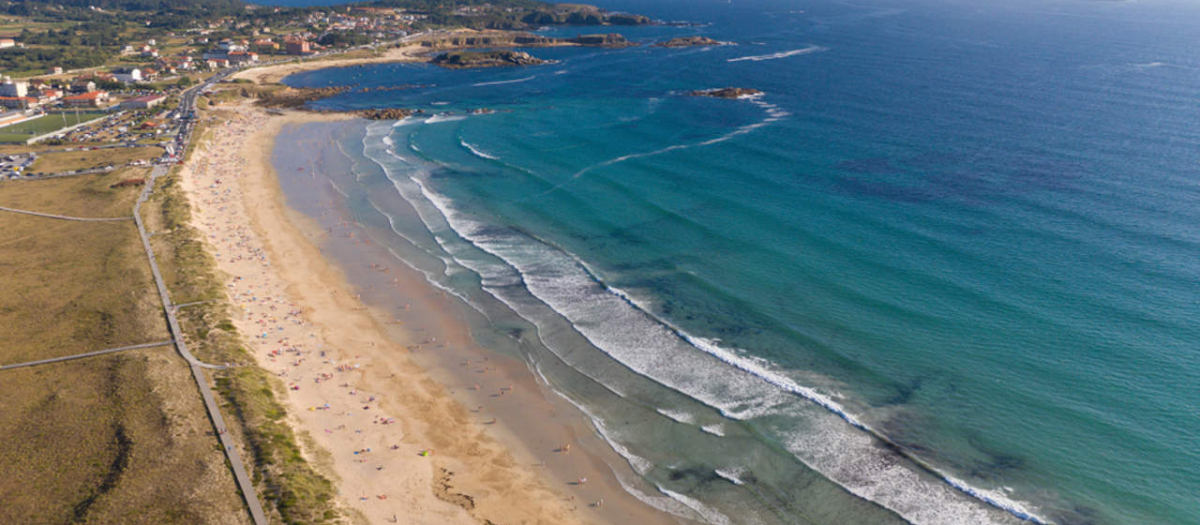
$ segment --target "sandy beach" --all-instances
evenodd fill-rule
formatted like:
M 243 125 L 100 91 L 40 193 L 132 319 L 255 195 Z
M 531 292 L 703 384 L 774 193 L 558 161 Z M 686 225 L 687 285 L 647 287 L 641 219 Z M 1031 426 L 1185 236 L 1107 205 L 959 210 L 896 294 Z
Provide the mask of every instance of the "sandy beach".
M 374 311 L 363 304 L 343 273 L 323 256 L 320 246 L 332 238 L 357 245 L 351 224 L 343 232 L 329 232 L 286 206 L 270 161 L 275 137 L 285 125 L 347 119 L 344 115 L 297 113 L 273 116 L 249 105 L 222 108 L 229 115 L 207 135 L 181 174 L 194 210 L 193 223 L 202 233 L 226 278 L 227 295 L 235 306 L 234 320 L 261 366 L 277 376 L 285 387 L 291 423 L 310 445 L 305 454 L 338 486 L 344 507 L 366 523 L 605 523 L 632 519 L 638 523 L 674 523 L 673 519 L 626 494 L 602 457 L 604 448 L 576 415 L 566 413 L 541 390 L 523 363 L 481 353 L 445 301 L 409 276 L 388 275 L 385 284 L 403 288 L 414 303 L 399 314 Z M 452 374 L 432 374 L 425 368 L 440 360 L 461 366 L 459 373 L 473 373 L 475 384 L 464 384 Z M 519 425 L 544 425 L 539 443 L 518 439 L 507 424 L 511 418 Z M 410 313 L 413 324 L 380 322 Z
M 369 64 L 395 62 L 411 62 L 423 60 L 421 54 L 428 53 L 430 49 L 422 46 L 419 42 L 412 42 L 400 47 L 388 48 L 378 56 L 365 58 L 335 58 L 331 60 L 325 60 L 321 59 L 291 62 L 277 65 L 259 67 L 247 69 L 234 74 L 231 78 L 236 79 L 248 79 L 260 84 L 266 84 L 275 83 L 287 76 L 296 73 L 320 69 L 355 66 Z

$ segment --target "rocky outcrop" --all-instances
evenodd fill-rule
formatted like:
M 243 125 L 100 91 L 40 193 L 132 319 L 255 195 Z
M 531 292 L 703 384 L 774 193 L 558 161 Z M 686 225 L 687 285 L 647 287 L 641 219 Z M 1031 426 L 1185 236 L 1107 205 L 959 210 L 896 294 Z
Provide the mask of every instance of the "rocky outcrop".
M 662 42 L 655 44 L 656 47 L 661 47 L 676 48 L 681 47 L 704 46 L 730 45 L 733 43 L 718 41 L 707 37 L 699 36 L 691 36 L 687 37 L 678 37 Z
M 756 96 L 764 94 L 760 90 L 748 88 L 730 87 L 725 88 L 691 91 L 690 96 L 698 96 L 719 98 L 728 99 L 736 99 Z
M 400 120 L 415 114 L 422 113 L 422 110 L 399 109 L 401 108 L 387 108 L 383 109 L 369 109 L 356 111 L 354 114 L 363 118 L 374 120 Z
M 548 62 L 534 57 L 527 53 L 508 50 L 496 50 L 498 51 L 474 52 L 453 52 L 440 54 L 430 61 L 435 64 L 443 67 L 459 69 L 469 68 L 498 67 L 540 65 Z
M 568 42 L 584 46 L 608 47 L 612 48 L 636 46 L 636 44 L 630 42 L 622 35 L 613 33 L 603 34 L 580 35 L 566 40 Z

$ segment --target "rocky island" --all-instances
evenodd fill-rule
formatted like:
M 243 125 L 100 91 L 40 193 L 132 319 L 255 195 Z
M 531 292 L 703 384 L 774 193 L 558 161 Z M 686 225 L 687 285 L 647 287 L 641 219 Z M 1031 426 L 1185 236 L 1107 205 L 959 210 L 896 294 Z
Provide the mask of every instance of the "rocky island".
M 444 67 L 457 69 L 474 68 L 540 65 L 549 62 L 533 57 L 527 53 L 508 50 L 480 51 L 479 52 L 465 51 L 443 53 L 433 58 L 431 63 Z
M 759 90 L 750 88 L 728 87 L 724 88 L 701 90 L 697 90 L 690 93 L 691 96 L 711 97 L 717 98 L 730 99 L 747 98 L 764 94 Z
M 655 44 L 655 47 L 677 48 L 682 47 L 705 46 L 732 45 L 734 44 L 731 42 L 718 41 L 711 38 L 700 36 L 690 36 L 686 37 L 678 37 L 662 42 Z

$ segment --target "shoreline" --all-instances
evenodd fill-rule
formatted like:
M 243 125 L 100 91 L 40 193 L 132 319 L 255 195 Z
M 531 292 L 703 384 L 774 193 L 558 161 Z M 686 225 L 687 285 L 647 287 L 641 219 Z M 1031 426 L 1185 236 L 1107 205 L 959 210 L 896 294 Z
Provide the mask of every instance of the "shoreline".
M 398 314 L 365 306 L 347 274 L 324 254 L 335 237 L 289 205 L 271 161 L 276 137 L 288 125 L 349 120 L 348 115 L 287 112 L 278 116 L 241 104 L 219 128 L 185 170 L 185 188 L 195 206 L 193 225 L 203 232 L 222 272 L 235 310 L 235 324 L 247 337 L 259 364 L 286 382 L 291 424 L 307 438 L 306 455 L 339 486 L 343 505 L 364 522 L 387 523 L 400 514 L 413 523 L 466 523 L 487 522 L 574 523 L 616 522 L 636 515 L 638 523 L 679 523 L 675 519 L 624 492 L 598 446 L 585 444 L 591 432 L 579 417 L 566 411 L 535 380 L 524 363 L 478 348 L 455 307 L 416 275 L 405 275 L 397 289 L 423 313 L 402 326 L 385 321 Z M 449 369 L 490 355 L 488 387 L 468 386 Z M 531 413 L 521 426 L 545 420 L 543 436 L 566 435 L 576 439 L 532 443 L 506 424 L 517 413 Z M 580 446 L 573 455 L 556 452 L 557 444 L 576 441 Z M 586 486 L 563 476 L 565 469 L 591 480 Z
M 282 64 L 249 68 L 231 75 L 230 79 L 244 79 L 252 81 L 259 85 L 277 83 L 284 78 L 295 73 L 324 69 L 332 69 L 371 64 L 417 62 L 422 61 L 421 55 L 429 52 L 429 48 L 424 47 L 419 42 L 409 43 L 400 47 L 392 47 L 385 50 L 381 56 L 365 58 L 343 58 L 337 57 L 326 59 L 304 60 Z

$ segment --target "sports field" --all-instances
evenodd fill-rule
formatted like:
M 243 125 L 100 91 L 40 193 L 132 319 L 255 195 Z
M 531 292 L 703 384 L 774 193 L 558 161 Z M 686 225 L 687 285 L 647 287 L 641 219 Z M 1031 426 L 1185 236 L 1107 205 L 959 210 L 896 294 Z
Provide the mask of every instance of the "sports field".
M 67 127 L 97 119 L 106 115 L 106 113 L 97 111 L 80 111 L 49 114 L 38 118 L 3 127 L 0 127 L 0 142 L 23 142 L 31 138 L 55 131 Z

